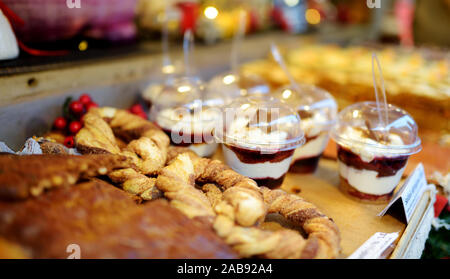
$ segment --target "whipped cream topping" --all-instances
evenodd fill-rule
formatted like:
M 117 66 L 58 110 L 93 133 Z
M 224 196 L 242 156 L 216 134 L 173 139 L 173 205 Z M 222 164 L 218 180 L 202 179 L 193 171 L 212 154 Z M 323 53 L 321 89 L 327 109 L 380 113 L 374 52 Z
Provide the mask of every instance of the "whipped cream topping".
M 214 143 L 209 143 L 193 144 L 189 145 L 188 148 L 195 152 L 198 156 L 203 157 L 208 157 L 212 156 L 215 152 L 218 146 L 218 143 L 216 143 L 212 142 Z
M 186 112 L 179 109 L 164 109 L 157 115 L 156 120 L 157 124 L 161 127 L 168 130 L 182 131 L 190 133 L 200 134 L 204 132 L 210 132 L 217 125 L 217 121 L 220 117 L 220 112 L 216 110 L 208 109 L 195 111 L 191 113 Z
M 351 145 L 346 143 L 340 142 L 340 145 L 349 149 L 354 153 L 358 154 L 364 162 L 368 162 L 372 161 L 376 157 L 393 157 L 400 156 L 405 152 L 402 150 L 396 149 L 396 146 L 404 146 L 404 143 L 399 135 L 393 133 L 389 133 L 388 138 L 388 142 L 379 142 L 366 136 L 364 131 L 350 127 L 346 127 L 345 131 L 339 135 L 344 140 L 356 140 L 359 142 L 353 142 Z M 372 148 L 371 148 L 366 145 L 377 145 L 392 146 L 392 148 L 387 151 L 382 152 Z
M 327 117 L 318 111 L 314 112 L 312 112 L 312 116 L 307 118 L 302 118 L 301 121 L 301 127 L 304 132 L 306 137 L 313 137 L 318 135 L 324 129 L 323 125 L 328 122 L 328 121 Z
M 157 97 L 162 90 L 163 89 L 163 85 L 161 84 L 150 84 L 145 90 L 142 95 L 144 98 L 145 99 L 151 102 L 155 101 Z
M 273 144 L 273 147 L 277 147 L 281 144 L 288 139 L 288 132 L 279 130 L 274 131 L 270 131 L 269 127 L 265 128 L 266 127 L 257 127 L 252 125 L 249 118 L 243 117 L 239 117 L 234 120 L 227 129 L 227 136 L 232 139 L 238 141 L 240 146 L 247 147 L 253 147 L 260 144 L 269 147 Z

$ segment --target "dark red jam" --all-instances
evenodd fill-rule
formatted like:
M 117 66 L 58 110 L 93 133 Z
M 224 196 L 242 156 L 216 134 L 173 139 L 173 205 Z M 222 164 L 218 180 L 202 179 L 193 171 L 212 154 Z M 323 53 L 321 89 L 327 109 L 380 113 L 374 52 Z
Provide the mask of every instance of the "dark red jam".
M 322 155 L 322 153 L 316 156 L 301 158 L 296 159 L 291 165 L 289 171 L 292 172 L 302 174 L 307 174 L 314 173 L 316 170 L 318 166 L 319 161 Z M 310 141 L 315 139 L 319 137 L 321 134 L 319 133 L 318 135 L 311 137 L 305 137 L 305 145 Z
M 150 111 L 150 110 L 152 106 L 152 101 L 149 99 L 144 98 L 143 101 L 144 99 L 144 103 L 149 111 Z
M 368 170 L 376 171 L 378 173 L 377 177 L 393 176 L 401 169 L 406 165 L 409 156 L 387 157 L 375 157 L 372 161 L 368 162 L 364 162 L 359 156 L 348 149 L 338 145 L 337 150 L 338 159 L 343 163 L 356 169 L 361 170 L 363 169 Z
M 279 151 L 272 153 L 266 154 L 260 151 L 237 147 L 229 145 L 226 145 L 226 147 L 233 151 L 240 161 L 247 164 L 253 164 L 269 162 L 272 163 L 277 163 L 282 161 L 292 156 L 295 150 L 295 149 Z M 272 189 L 275 188 L 280 187 L 284 180 L 285 174 L 278 178 L 264 177 L 260 178 L 256 178 L 250 177 L 257 182 L 258 186 L 264 186 Z
M 348 195 L 359 200 L 368 202 L 369 203 L 386 203 L 390 200 L 395 189 L 390 193 L 385 194 L 381 195 L 375 195 L 371 194 L 363 193 L 359 191 L 350 185 L 346 179 L 342 177 L 340 177 L 340 184 L 339 186 L 341 190 L 342 191 Z
M 304 158 L 300 158 L 294 161 L 291 165 L 289 171 L 292 172 L 302 174 L 307 174 L 314 173 L 316 170 L 318 166 L 319 161 L 322 155 L 322 153 L 318 155 L 313 157 Z
M 278 178 L 277 179 L 268 177 L 269 178 L 256 178 L 258 179 L 253 178 L 253 179 L 260 187 L 264 186 L 271 189 L 279 188 L 282 184 L 284 180 L 285 176 L 285 174 Z
M 159 127 L 169 136 L 172 145 L 186 147 L 192 144 L 211 143 L 214 139 L 212 135 L 207 135 L 191 133 L 187 134 L 182 131 L 181 132 L 172 134 L 172 130 Z
M 234 152 L 241 162 L 249 164 L 265 163 L 266 162 L 275 163 L 280 162 L 292 156 L 295 150 L 295 149 L 279 151 L 267 153 L 267 154 L 259 150 L 255 150 L 228 145 L 225 146 Z

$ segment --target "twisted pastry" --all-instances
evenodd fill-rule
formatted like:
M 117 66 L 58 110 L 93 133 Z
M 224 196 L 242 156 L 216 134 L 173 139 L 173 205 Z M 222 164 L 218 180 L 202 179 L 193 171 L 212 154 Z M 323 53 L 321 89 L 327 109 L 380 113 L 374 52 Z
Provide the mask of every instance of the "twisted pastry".
M 89 112 L 83 116 L 84 127 L 75 135 L 75 141 L 77 150 L 84 154 L 119 154 L 121 153 L 120 149 L 116 143 L 114 135 L 110 127 L 98 114 Z
M 170 147 L 168 154 L 169 164 L 177 154 L 184 154 L 188 155 L 192 162 L 194 167 L 194 177 L 195 181 L 201 184 L 206 183 L 213 183 L 221 186 L 224 191 L 222 195 L 222 200 L 215 208 L 216 211 L 226 215 L 240 225 L 245 226 L 252 226 L 263 221 L 266 215 L 266 207 L 264 203 L 263 197 L 255 181 L 239 174 L 218 160 L 213 160 L 206 158 L 201 158 L 194 153 L 183 148 L 174 148 Z
M 138 168 L 140 172 L 146 175 L 153 175 L 157 174 L 160 169 L 165 165 L 166 160 L 166 156 L 151 139 L 144 137 L 139 138 L 130 142 L 122 153 L 124 155 L 132 158 L 134 163 Z
M 145 173 L 149 170 L 143 169 L 144 173 L 149 174 L 154 174 L 165 165 L 167 158 L 167 154 L 170 141 L 169 137 L 157 126 L 149 121 L 133 114 L 127 111 L 108 107 L 91 109 L 91 112 L 100 116 L 108 122 L 110 127 L 115 135 L 129 143 L 127 149 L 137 154 L 140 159 L 144 159 L 144 161 L 141 165 L 150 165 L 150 173 Z M 138 147 L 142 144 L 147 145 L 144 147 Z M 145 151 L 148 147 L 152 151 Z M 143 140 L 143 138 L 150 139 L 148 140 Z M 138 139 L 138 143 L 134 141 Z
M 152 200 L 161 196 L 160 191 L 154 185 L 156 181 L 144 175 L 157 175 L 160 170 L 164 167 L 167 157 L 167 150 L 169 143 L 169 139 L 165 133 L 151 123 L 126 111 L 113 108 L 104 107 L 91 109 L 84 117 L 84 126 L 76 136 L 76 145 L 80 152 L 84 154 L 91 153 L 107 153 L 120 154 L 130 158 L 138 171 L 131 169 L 127 169 L 121 170 L 109 175 L 113 182 L 120 184 L 124 190 L 140 197 L 145 200 Z M 121 150 L 115 137 L 115 134 L 126 140 L 131 141 Z
M 301 258 L 306 242 L 302 236 L 297 232 L 292 230 L 286 229 L 275 231 L 262 230 L 262 229 L 255 227 L 246 227 L 238 226 L 229 218 L 223 215 L 218 215 L 213 226 L 217 234 L 224 239 L 226 243 L 232 247 L 242 257 L 251 257 L 256 256 L 264 258 L 282 259 L 297 258 Z
M 105 107 L 101 108 L 95 108 L 93 113 L 96 113 L 106 120 L 113 131 L 114 134 L 128 142 L 143 137 L 151 139 L 164 153 L 167 153 L 167 149 L 170 143 L 169 137 L 157 126 L 151 122 L 133 114 L 127 111 L 109 107 Z
M 170 204 L 181 211 L 187 216 L 191 218 L 198 218 L 207 219 L 211 223 L 215 215 L 215 214 L 208 199 L 206 197 L 201 191 L 195 188 L 194 169 L 192 162 L 187 154 L 181 154 L 169 165 L 162 169 L 156 180 L 156 185 L 170 201 Z
M 317 207 L 298 196 L 293 194 L 289 194 L 282 190 L 271 190 L 265 187 L 261 187 L 265 202 L 268 206 L 268 213 L 278 213 L 293 223 L 302 227 L 308 235 L 308 239 L 306 243 L 302 257 L 313 258 L 334 258 L 338 256 L 340 251 L 340 235 L 339 230 L 334 222 L 329 218 L 318 210 Z
M 221 202 L 223 197 L 222 192 L 215 184 L 208 184 L 210 183 L 203 185 L 202 190 L 205 194 L 209 201 L 212 207 L 213 208 L 214 208 Z
M 108 177 L 115 183 L 120 184 L 124 191 L 129 193 L 140 197 L 144 200 L 153 200 L 162 197 L 162 192 L 155 186 L 156 182 L 156 178 L 150 178 L 138 172 L 131 168 L 117 170 L 108 174 Z
M 250 257 L 255 256 L 269 258 L 335 258 L 339 252 L 339 231 L 331 220 L 319 212 L 315 206 L 294 195 L 288 194 L 281 190 L 273 191 L 267 188 L 258 189 L 259 193 L 263 198 L 263 202 L 268 208 L 270 213 L 279 213 L 289 220 L 303 227 L 308 236 L 307 241 L 297 231 L 285 229 L 276 231 L 263 230 L 254 226 L 244 226 L 239 224 L 238 216 L 244 214 L 238 206 L 245 206 L 245 200 L 251 204 L 254 200 L 250 190 L 250 199 L 245 189 L 254 189 L 244 180 L 228 173 L 229 169 L 219 165 L 218 161 L 198 158 L 189 153 L 182 153 L 172 160 L 170 164 L 163 169 L 157 180 L 157 187 L 164 192 L 171 191 L 178 195 L 165 195 L 183 212 L 190 217 L 203 216 L 215 217 L 213 227 L 217 234 L 221 237 L 236 251 L 243 257 Z M 209 204 L 204 203 L 203 199 L 202 207 L 196 206 L 197 211 L 193 215 L 187 205 L 193 206 L 192 199 L 186 199 L 191 191 L 201 194 L 195 187 L 195 178 L 199 181 L 205 182 L 207 180 L 223 181 L 224 185 L 218 184 L 226 190 L 222 193 L 215 184 L 208 183 L 202 186 Z M 245 186 L 239 190 L 240 183 Z M 252 211 L 253 209 L 250 205 L 247 210 Z M 235 196 L 238 202 L 231 200 Z M 255 216 L 251 212 L 247 212 L 251 216 Z M 237 192 L 229 191 L 236 188 Z M 194 170 L 197 163 L 197 171 Z M 178 203 L 184 205 L 179 207 Z M 194 162 L 190 159 L 194 157 Z M 225 173 L 222 178 L 221 174 Z

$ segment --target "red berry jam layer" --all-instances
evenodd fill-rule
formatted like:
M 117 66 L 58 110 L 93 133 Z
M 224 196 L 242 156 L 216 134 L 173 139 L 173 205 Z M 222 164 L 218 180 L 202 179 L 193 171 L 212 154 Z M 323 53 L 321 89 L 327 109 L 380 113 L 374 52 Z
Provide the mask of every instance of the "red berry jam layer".
M 260 151 L 252 150 L 242 147 L 237 147 L 224 144 L 223 147 L 224 157 L 228 165 L 235 171 L 256 181 L 259 186 L 266 186 L 270 188 L 275 188 L 281 185 L 289 168 L 294 150 L 280 151 L 269 154 L 265 154 Z
M 392 196 L 394 190 L 391 192 L 387 194 L 381 195 L 375 195 L 371 194 L 363 193 L 359 191 L 350 185 L 346 179 L 341 176 L 340 177 L 340 183 L 339 187 L 342 192 L 355 199 L 363 202 L 375 204 L 380 204 L 389 202 Z
M 228 149 L 232 150 L 242 163 L 250 164 L 265 163 L 265 162 L 276 163 L 280 162 L 292 156 L 294 152 L 294 149 L 282 151 L 278 151 L 273 153 L 266 154 L 260 151 L 229 145 L 225 145 Z
M 368 162 L 364 162 L 361 157 L 348 149 L 338 145 L 337 151 L 338 159 L 343 163 L 348 166 L 352 167 L 359 170 L 370 170 L 375 171 L 378 173 L 377 177 L 385 177 L 394 175 L 401 169 L 405 166 L 408 160 L 409 156 L 387 157 L 375 157 L 372 161 Z
M 308 158 L 303 158 L 295 160 L 291 165 L 289 171 L 296 173 L 302 174 L 306 174 L 313 173 L 315 172 L 318 166 L 319 161 L 322 155 L 322 153 L 317 156 L 312 157 Z
M 264 186 L 271 189 L 275 189 L 280 187 L 284 181 L 285 175 L 280 176 L 282 177 L 276 179 L 268 177 L 266 178 L 259 178 L 253 179 L 260 187 Z

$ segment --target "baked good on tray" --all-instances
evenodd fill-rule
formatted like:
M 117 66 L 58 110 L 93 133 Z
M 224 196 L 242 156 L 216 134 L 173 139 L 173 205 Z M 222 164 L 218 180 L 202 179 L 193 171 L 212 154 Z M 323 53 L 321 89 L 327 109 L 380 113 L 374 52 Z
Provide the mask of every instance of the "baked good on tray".
M 24 156 L 0 154 L 0 200 L 18 200 L 25 199 L 31 196 L 38 196 L 44 191 L 53 188 L 69 186 L 76 184 L 79 180 L 86 179 L 107 174 L 113 170 L 132 166 L 131 160 L 124 156 L 116 155 L 86 156 L 60 155 L 26 155 Z
M 22 156 L 10 155 L 0 156 L 0 168 L 26 172 L 23 165 L 29 169 L 46 163 L 50 166 L 47 170 L 39 167 L 31 171 L 33 179 L 13 177 L 19 188 L 9 183 L 0 196 L 0 239 L 5 239 L 13 257 L 50 258 L 67 257 L 66 248 L 69 242 L 81 246 L 82 258 L 222 258 L 245 257 L 280 258 L 337 258 L 340 252 L 340 232 L 333 220 L 320 212 L 316 206 L 293 194 L 258 186 L 254 180 L 239 174 L 220 161 L 200 157 L 188 148 L 171 146 L 168 136 L 155 125 L 126 111 L 112 108 L 93 108 L 84 117 L 84 126 L 75 137 L 75 145 L 83 156 L 55 155 L 42 155 Z M 298 228 L 297 230 L 284 228 L 275 231 L 263 229 L 261 225 L 269 213 L 279 214 Z M 47 185 L 35 193 L 35 184 L 56 174 L 62 177 L 76 176 L 67 183 Z M 79 167 L 88 163 L 93 164 L 90 172 L 83 172 Z M 4 172 L 0 178 L 8 182 L 11 178 L 9 172 Z M 98 162 L 121 162 L 99 167 Z M 19 256 L 22 248 L 27 254 Z M 117 138 L 123 141 L 119 146 Z
M 71 254 L 66 251 L 68 245 L 75 244 L 80 247 L 81 258 L 235 258 L 236 254 L 208 227 L 200 223 L 189 219 L 177 210 L 171 207 L 163 200 L 137 206 L 126 193 L 102 181 L 92 181 L 68 188 L 60 188 L 33 199 L 13 203 L 0 201 L 0 235 L 10 243 L 10 247 L 19 247 L 26 252 L 26 256 L 32 258 L 66 258 Z

